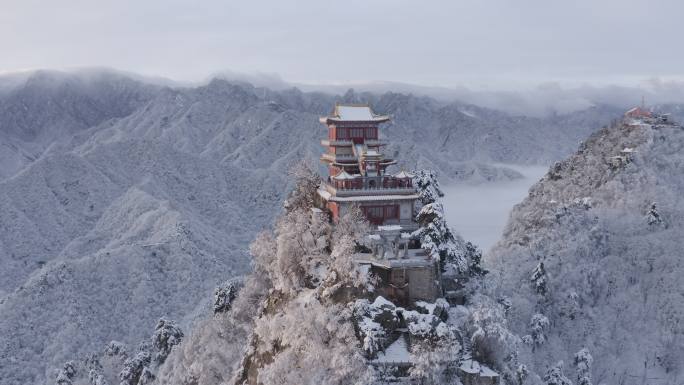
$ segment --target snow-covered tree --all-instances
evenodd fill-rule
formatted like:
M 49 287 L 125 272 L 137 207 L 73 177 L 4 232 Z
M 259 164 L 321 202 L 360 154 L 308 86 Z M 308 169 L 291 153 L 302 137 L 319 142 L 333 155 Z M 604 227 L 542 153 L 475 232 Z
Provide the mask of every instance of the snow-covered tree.
M 324 290 L 323 294 L 327 296 L 334 294 L 337 290 L 344 287 L 361 289 L 366 288 L 370 284 L 368 276 L 361 274 L 353 257 L 358 248 L 366 245 L 367 236 L 370 230 L 369 224 L 365 217 L 358 206 L 353 205 L 339 218 L 330 235 L 329 243 L 331 251 L 329 256 L 325 262 L 327 268 L 327 272 L 322 289 Z
M 147 347 L 148 346 L 142 345 L 136 355 L 124 361 L 122 371 L 119 373 L 120 385 L 137 385 L 144 371 L 149 371 L 148 366 L 151 364 L 152 356 Z
M 441 189 L 438 182 L 436 173 L 431 170 L 424 170 L 419 170 L 413 171 L 413 184 L 416 188 L 420 197 L 420 202 L 424 205 L 436 202 L 439 198 L 445 196 Z
M 564 300 L 560 305 L 559 315 L 566 316 L 572 320 L 574 320 L 577 315 L 580 311 L 580 307 L 579 296 L 577 292 L 573 290 L 569 291 Z
M 583 348 L 574 355 L 574 360 L 573 362 L 577 372 L 577 385 L 592 385 L 591 374 L 591 369 L 593 362 L 593 358 L 588 349 L 587 348 Z
M 396 311 L 396 306 L 392 303 L 380 295 L 372 303 L 366 299 L 357 299 L 352 305 L 355 329 L 363 345 L 363 349 L 366 353 L 368 357 L 373 357 L 380 350 L 384 347 L 390 332 L 394 329 L 399 326 L 400 321 Z
M 470 336 L 473 358 L 477 359 L 478 361 L 501 367 L 508 358 L 516 354 L 519 338 L 509 330 L 503 307 L 487 296 L 481 295 L 476 295 L 470 300 L 472 301 L 471 312 L 467 322 L 466 329 Z
M 148 367 L 144 367 L 141 373 L 140 374 L 137 385 L 148 385 L 152 384 L 155 379 L 155 375 L 153 373 Z
M 460 356 L 461 348 L 456 336 L 456 331 L 444 326 L 442 335 L 437 340 L 427 340 L 416 343 L 412 349 L 411 354 L 413 365 L 409 370 L 410 377 L 426 384 L 460 384 L 460 380 L 457 376 L 457 367 Z
M 214 292 L 214 304 L 213 308 L 214 314 L 222 313 L 231 310 L 233 300 L 236 298 L 241 285 L 241 282 L 238 280 L 229 280 L 216 288 Z
M 657 208 L 657 205 L 654 201 L 650 206 L 646 217 L 647 221 L 647 222 L 650 226 L 654 226 L 663 225 L 663 219 Z
M 295 187 L 290 193 L 284 204 L 286 210 L 291 211 L 299 209 L 307 209 L 313 207 L 317 190 L 321 183 L 321 177 L 315 170 L 315 168 L 311 162 L 307 160 L 302 160 L 291 166 L 288 172 L 289 176 L 295 181 Z
M 518 385 L 522 385 L 525 381 L 529 375 L 529 371 L 526 365 L 522 364 L 519 364 L 516 369 L 515 374 L 516 380 Z
M 480 276 L 484 276 L 489 272 L 481 265 L 482 259 L 482 251 L 475 245 L 468 241 L 465 244 L 464 256 L 468 263 L 468 272 L 471 277 Z
M 271 231 L 263 231 L 256 235 L 255 239 L 250 245 L 250 253 L 252 257 L 252 272 L 244 281 L 244 287 L 240 291 L 240 295 L 233 301 L 232 306 L 235 317 L 249 323 L 252 319 L 259 311 L 261 302 L 266 297 L 269 290 L 274 286 L 273 281 L 276 277 L 275 270 L 277 247 L 276 241 L 274 235 Z
M 532 272 L 530 280 L 533 288 L 538 295 L 544 296 L 547 294 L 548 286 L 548 278 L 544 266 L 544 262 L 539 262 L 536 266 Z
M 103 373 L 103 368 L 101 364 L 99 355 L 95 354 L 90 354 L 85 358 L 84 363 L 85 368 L 88 372 L 88 380 L 91 385 L 109 385 Z
M 448 226 L 444 217 L 443 205 L 439 202 L 432 202 L 424 205 L 419 212 L 416 219 L 421 226 L 412 234 L 420 239 L 421 247 L 429 252 L 433 259 L 439 261 L 442 271 L 446 271 L 448 267 L 447 264 L 451 265 L 459 274 L 464 274 L 468 272 L 468 262 L 464 251 L 462 245 Z
M 103 374 L 98 371 L 94 369 L 90 369 L 88 375 L 88 379 L 91 385 L 108 385 L 108 383 L 105 378 Z
M 116 341 L 111 341 L 104 347 L 104 354 L 105 356 L 126 358 L 127 356 L 126 346 L 122 342 Z
M 420 206 L 415 220 L 421 225 L 412 235 L 420 240 L 422 248 L 428 251 L 434 260 L 439 261 L 441 271 L 461 275 L 468 275 L 472 277 L 485 275 L 487 271 L 481 266 L 482 252 L 472 243 L 466 242 L 453 232 L 446 223 L 443 205 L 438 199 L 444 195 L 439 187 L 435 173 L 429 170 L 421 170 L 414 173 L 414 183 L 420 196 Z
M 57 385 L 72 385 L 74 378 L 76 375 L 76 364 L 72 361 L 67 361 L 63 366 L 57 373 L 56 382 Z
M 255 348 L 255 354 L 271 356 L 270 360 L 259 367 L 256 379 L 257 383 L 290 385 L 313 384 L 334 385 L 365 384 L 369 371 L 362 355 L 354 332 L 351 311 L 340 304 L 322 303 L 312 295 L 298 297 L 284 305 L 277 313 L 256 319 L 254 332 L 258 337 L 258 342 Z
M 181 343 L 184 336 L 182 331 L 174 321 L 163 318 L 160 318 L 157 323 L 152 338 L 152 343 L 157 352 L 154 360 L 160 364 L 163 363 L 173 347 Z
M 349 237 L 360 245 L 365 245 L 368 233 L 370 232 L 370 225 L 363 213 L 358 205 L 355 204 L 350 206 L 346 213 L 339 217 L 334 227 L 330 243 L 332 248 L 335 248 L 335 242 L 341 239 L 345 236 Z
M 532 316 L 529 325 L 532 337 L 531 341 L 534 346 L 539 346 L 545 343 L 547 339 L 546 335 L 546 331 L 550 325 L 548 318 L 542 314 L 537 313 Z
M 543 377 L 543 380 L 546 385 L 572 385 L 572 381 L 566 377 L 563 373 L 563 361 L 559 361 L 552 367 L 547 371 Z

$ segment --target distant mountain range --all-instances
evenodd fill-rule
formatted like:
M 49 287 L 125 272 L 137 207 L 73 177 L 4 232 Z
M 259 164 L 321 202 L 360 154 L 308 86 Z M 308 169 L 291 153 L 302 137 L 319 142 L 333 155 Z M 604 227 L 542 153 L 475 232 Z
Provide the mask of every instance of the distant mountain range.
M 0 346 L 0 384 L 40 383 L 52 377 L 52 370 L 74 356 L 97 350 L 113 338 L 132 344 L 147 336 L 159 316 L 166 315 L 187 324 L 206 305 L 202 302 L 217 283 L 249 270 L 247 246 L 256 233 L 272 220 L 291 184 L 286 174 L 287 167 L 301 158 L 317 161 L 324 130 L 316 118 L 329 112 L 336 101 L 371 103 L 376 111 L 392 115 L 393 121 L 382 129 L 390 154 L 402 154 L 400 168 L 433 168 L 447 181 L 478 182 L 516 178 L 518 173 L 499 164 L 549 164 L 573 152 L 579 141 L 614 118 L 622 109 L 604 105 L 569 114 L 542 118 L 515 116 L 460 102 L 447 103 L 430 98 L 396 93 L 375 94 L 348 92 L 343 95 L 304 93 L 294 88 L 277 91 L 217 79 L 203 86 L 173 88 L 110 72 L 81 74 L 42 71 L 0 81 L 0 266 L 0 335 L 6 336 Z

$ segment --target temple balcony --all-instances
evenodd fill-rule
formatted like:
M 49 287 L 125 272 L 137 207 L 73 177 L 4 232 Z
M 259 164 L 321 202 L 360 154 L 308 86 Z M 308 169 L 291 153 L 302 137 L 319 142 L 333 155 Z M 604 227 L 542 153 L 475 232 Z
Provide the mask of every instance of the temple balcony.
M 332 154 L 326 153 L 320 156 L 321 160 L 324 160 L 334 162 L 338 160 L 349 161 L 356 161 L 357 157 L 353 154 Z
M 324 139 L 326 140 L 321 140 L 321 145 L 328 147 L 329 146 L 351 146 L 354 144 L 352 140 L 341 140 L 343 139 L 334 140 Z
M 384 141 L 376 139 L 355 140 L 349 139 L 325 139 L 320 141 L 321 145 L 328 147 L 331 146 L 351 146 L 360 143 L 361 141 L 367 146 L 373 147 L 376 146 L 383 146 L 388 144 Z
M 342 180 L 331 178 L 322 185 L 331 195 L 340 196 L 387 195 L 404 195 L 415 194 L 416 190 L 413 186 L 411 180 L 402 180 L 392 177 L 387 177 L 383 176 L 377 177 L 363 177 L 359 176 L 352 179 Z

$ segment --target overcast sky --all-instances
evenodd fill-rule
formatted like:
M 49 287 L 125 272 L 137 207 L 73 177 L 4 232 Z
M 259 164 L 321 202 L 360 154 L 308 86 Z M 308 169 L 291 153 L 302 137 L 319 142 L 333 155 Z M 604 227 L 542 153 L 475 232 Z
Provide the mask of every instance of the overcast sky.
M 278 74 L 287 81 L 309 83 L 343 83 L 382 80 L 434 86 L 506 87 L 553 81 L 569 84 L 633 84 L 648 78 L 681 79 L 684 74 L 684 1 L 580 0 L 456 0 L 440 1 L 364 0 L 230 1 L 120 0 L 116 1 L 90 0 L 70 1 L 0 0 L 0 72 L 30 69 L 102 66 L 180 80 L 197 81 L 221 71 Z

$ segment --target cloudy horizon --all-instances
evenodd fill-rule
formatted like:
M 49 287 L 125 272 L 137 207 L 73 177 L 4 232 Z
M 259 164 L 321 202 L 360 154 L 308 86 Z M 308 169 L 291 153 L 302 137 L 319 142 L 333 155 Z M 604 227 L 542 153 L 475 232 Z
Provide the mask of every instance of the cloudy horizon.
M 4 5 L 0 20 L 0 50 L 13 53 L 0 58 L 0 73 L 41 68 L 108 67 L 155 77 L 164 77 L 180 81 L 201 81 L 214 74 L 232 71 L 236 73 L 277 75 L 287 82 L 305 84 L 347 84 L 384 81 L 450 88 L 465 86 L 477 89 L 508 89 L 552 82 L 574 87 L 590 84 L 594 86 L 613 84 L 636 86 L 650 79 L 681 80 L 684 76 L 680 67 L 684 54 L 676 49 L 678 37 L 670 32 L 677 30 L 684 5 L 675 1 L 583 1 L 559 3 L 528 0 L 512 3 L 504 0 L 451 2 L 437 1 L 419 5 L 406 1 L 381 0 L 372 2 L 350 1 L 332 4 L 309 0 L 292 3 L 265 1 L 245 3 L 203 2 L 201 7 L 182 1 L 150 1 L 142 3 L 105 1 L 94 3 L 82 0 L 76 0 L 48 6 L 38 1 L 11 2 Z

